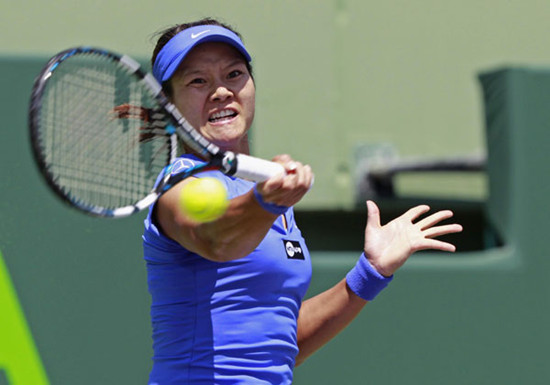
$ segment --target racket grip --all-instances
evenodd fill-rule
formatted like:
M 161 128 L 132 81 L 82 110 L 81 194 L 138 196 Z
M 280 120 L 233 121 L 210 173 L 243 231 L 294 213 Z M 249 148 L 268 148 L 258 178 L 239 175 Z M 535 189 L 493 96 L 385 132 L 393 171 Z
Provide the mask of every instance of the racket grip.
M 237 166 L 234 175 L 240 178 L 256 182 L 262 182 L 278 174 L 285 174 L 285 169 L 281 164 L 242 154 L 236 154 Z

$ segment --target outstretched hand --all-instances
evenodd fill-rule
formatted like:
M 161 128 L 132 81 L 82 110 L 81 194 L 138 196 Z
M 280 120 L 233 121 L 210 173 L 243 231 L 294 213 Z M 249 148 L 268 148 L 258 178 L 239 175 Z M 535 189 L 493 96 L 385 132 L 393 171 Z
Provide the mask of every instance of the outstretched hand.
M 426 205 L 419 205 L 409 210 L 404 214 L 383 226 L 380 222 L 380 212 L 378 206 L 372 201 L 367 201 L 368 217 L 365 233 L 365 240 L 364 251 L 370 263 L 380 274 L 389 277 L 404 264 L 411 254 L 417 251 L 430 249 L 453 252 L 457 248 L 452 244 L 435 239 L 435 237 L 463 231 L 459 224 L 452 224 L 436 226 L 440 222 L 453 216 L 452 211 L 448 210 L 439 211 L 415 222 L 421 216 L 429 211 L 430 207 Z

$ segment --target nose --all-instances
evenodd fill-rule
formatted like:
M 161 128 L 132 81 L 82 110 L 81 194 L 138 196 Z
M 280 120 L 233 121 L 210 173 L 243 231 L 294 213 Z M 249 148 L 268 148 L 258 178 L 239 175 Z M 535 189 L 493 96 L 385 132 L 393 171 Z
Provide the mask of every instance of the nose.
M 211 95 L 211 100 L 214 101 L 223 101 L 233 96 L 233 92 L 226 86 L 220 84 L 215 86 L 214 90 Z

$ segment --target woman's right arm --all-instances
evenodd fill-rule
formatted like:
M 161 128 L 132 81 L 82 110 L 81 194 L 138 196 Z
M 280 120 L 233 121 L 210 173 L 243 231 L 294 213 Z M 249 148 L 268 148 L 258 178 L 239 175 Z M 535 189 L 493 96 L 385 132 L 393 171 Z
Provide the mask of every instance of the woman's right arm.
M 222 216 L 213 222 L 203 223 L 197 223 L 186 217 L 179 207 L 179 196 L 183 187 L 190 179 L 186 179 L 165 193 L 156 204 L 156 218 L 164 234 L 177 242 L 187 249 L 198 254 L 207 259 L 220 262 L 232 260 L 244 257 L 253 251 L 263 239 L 278 216 L 265 210 L 259 203 L 252 190 L 231 200 L 227 210 Z M 305 166 L 293 161 L 287 154 L 273 158 L 285 167 L 287 175 L 277 175 L 265 182 L 257 184 L 257 189 L 264 201 L 282 206 L 292 206 L 300 200 L 309 189 L 313 176 L 309 166 Z

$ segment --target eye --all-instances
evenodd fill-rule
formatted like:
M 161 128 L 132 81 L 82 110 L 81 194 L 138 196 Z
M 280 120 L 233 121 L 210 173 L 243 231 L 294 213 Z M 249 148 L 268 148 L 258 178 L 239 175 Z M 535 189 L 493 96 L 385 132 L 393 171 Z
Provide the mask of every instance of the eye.
M 228 78 L 232 79 L 237 77 L 243 74 L 243 71 L 239 70 L 233 70 L 228 74 Z
M 205 84 L 206 82 L 206 80 L 202 78 L 193 78 L 187 83 L 190 85 L 196 85 Z

